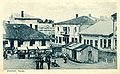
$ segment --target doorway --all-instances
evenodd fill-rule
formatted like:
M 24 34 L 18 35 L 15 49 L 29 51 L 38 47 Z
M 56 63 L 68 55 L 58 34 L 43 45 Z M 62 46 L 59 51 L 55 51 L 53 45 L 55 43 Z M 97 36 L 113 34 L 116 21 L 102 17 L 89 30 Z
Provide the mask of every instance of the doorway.
M 77 52 L 74 50 L 72 50 L 72 57 L 75 61 L 77 57 Z
M 92 61 L 92 51 L 88 51 L 88 61 Z

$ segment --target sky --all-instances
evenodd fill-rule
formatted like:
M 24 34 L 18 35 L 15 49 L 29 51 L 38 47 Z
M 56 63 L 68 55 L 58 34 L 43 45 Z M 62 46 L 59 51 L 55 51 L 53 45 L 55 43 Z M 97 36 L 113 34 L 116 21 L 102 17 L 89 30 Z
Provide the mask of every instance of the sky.
M 4 17 L 5 19 L 9 17 L 12 13 L 20 13 L 20 11 L 24 11 L 26 13 L 39 18 L 44 19 L 51 19 L 55 21 L 55 22 L 60 21 L 69 20 L 67 19 L 75 18 L 75 14 L 78 14 L 79 16 L 86 15 L 90 14 L 95 17 L 105 16 L 109 16 L 117 11 L 117 6 L 115 2 L 106 2 L 100 1 L 102 2 L 96 2 L 92 0 L 92 1 L 76 0 L 42 0 L 36 1 L 37 0 L 33 1 L 16 1 L 12 2 L 12 1 L 4 3 L 3 11 L 4 13 Z

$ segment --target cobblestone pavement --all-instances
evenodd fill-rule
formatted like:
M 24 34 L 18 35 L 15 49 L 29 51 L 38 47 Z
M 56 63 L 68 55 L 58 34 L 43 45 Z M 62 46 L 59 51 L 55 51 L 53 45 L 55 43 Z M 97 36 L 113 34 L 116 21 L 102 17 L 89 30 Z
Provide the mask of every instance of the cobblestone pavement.
M 109 64 L 104 62 L 101 62 L 93 64 L 88 64 L 76 63 L 69 60 L 67 60 L 67 63 L 64 63 L 62 58 L 60 58 L 56 59 L 56 60 L 60 67 L 51 67 L 51 69 L 115 69 L 117 67 L 116 64 L 111 64 L 113 63 Z M 35 63 L 33 59 L 8 59 L 10 60 L 5 60 L 3 61 L 4 65 L 4 69 L 35 69 Z M 44 69 L 47 69 L 47 65 L 48 64 L 44 63 Z

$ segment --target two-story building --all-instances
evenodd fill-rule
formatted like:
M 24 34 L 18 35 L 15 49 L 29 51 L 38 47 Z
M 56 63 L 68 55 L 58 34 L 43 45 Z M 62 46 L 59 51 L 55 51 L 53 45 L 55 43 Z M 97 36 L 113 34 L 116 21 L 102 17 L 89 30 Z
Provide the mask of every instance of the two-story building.
M 26 12 L 22 11 L 21 11 L 20 15 L 19 13 L 14 13 L 8 18 L 10 19 L 9 23 L 14 24 L 25 24 L 30 27 L 43 33 L 47 35 L 51 35 L 54 36 L 55 31 L 52 24 L 55 22 L 52 20 L 47 19 L 43 20 L 39 18 L 36 18 L 30 15 L 24 13 Z
M 82 16 L 78 17 L 78 14 L 76 14 L 76 18 L 71 19 L 66 21 L 55 23 L 54 22 L 55 32 L 55 36 L 56 40 L 55 43 L 62 44 L 62 45 L 72 42 L 80 42 L 81 44 L 81 36 L 79 36 L 79 32 L 80 32 L 85 29 L 96 23 L 98 20 L 97 18 L 93 18 L 91 15 L 87 16 Z

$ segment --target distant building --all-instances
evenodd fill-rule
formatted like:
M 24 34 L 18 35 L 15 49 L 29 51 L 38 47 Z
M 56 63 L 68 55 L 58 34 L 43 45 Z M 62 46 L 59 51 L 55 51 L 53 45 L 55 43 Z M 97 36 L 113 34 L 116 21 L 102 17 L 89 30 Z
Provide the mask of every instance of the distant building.
M 79 36 L 79 32 L 80 32 L 85 29 L 96 23 L 98 20 L 97 18 L 94 18 L 90 16 L 92 15 L 88 16 L 82 16 L 78 17 L 78 14 L 76 14 L 76 18 L 75 18 L 65 21 L 57 23 L 54 23 L 55 31 L 55 36 L 56 40 L 55 43 L 62 44 L 62 45 L 72 42 L 80 42 L 81 44 L 81 37 Z
M 53 34 L 53 37 L 55 32 L 53 26 L 51 25 L 55 22 L 52 20 L 47 19 L 43 20 L 39 18 L 36 18 L 30 15 L 24 13 L 26 12 L 22 11 L 21 11 L 20 15 L 19 13 L 15 13 L 11 15 L 9 19 L 10 19 L 9 23 L 12 24 L 25 24 L 32 28 L 41 32 L 47 35 L 51 35 L 52 36 Z
M 82 44 L 85 44 L 90 45 L 99 49 L 107 51 L 105 50 L 112 50 L 116 49 L 117 45 L 117 38 L 116 31 L 117 33 L 116 28 L 117 27 L 116 24 L 118 23 L 114 22 L 113 21 L 110 17 L 109 19 L 107 19 L 101 20 L 88 28 L 84 30 L 79 33 L 82 39 Z
M 54 38 L 55 36 L 55 29 L 52 23 L 39 23 L 38 26 L 38 31 L 39 31 L 45 34 Z
M 3 46 L 5 50 L 7 48 L 14 49 L 12 48 L 20 50 L 35 49 L 40 49 L 44 51 L 45 50 L 49 50 L 50 46 L 49 43 L 50 45 L 50 38 L 44 34 L 40 32 L 35 30 L 36 29 L 31 28 L 28 26 L 24 24 L 12 24 L 6 23 L 4 24 L 5 34 L 3 36 Z
M 38 29 L 38 26 L 39 22 L 42 22 L 42 19 L 33 17 L 33 16 L 27 14 L 26 15 L 24 11 L 21 11 L 20 15 L 19 13 L 13 13 L 9 18 L 9 23 L 12 24 L 25 24 L 34 29 Z

